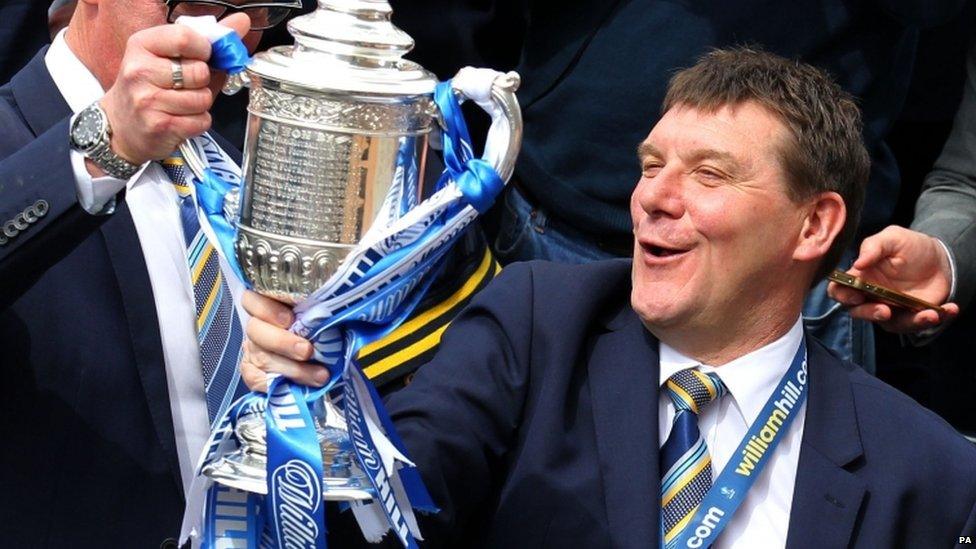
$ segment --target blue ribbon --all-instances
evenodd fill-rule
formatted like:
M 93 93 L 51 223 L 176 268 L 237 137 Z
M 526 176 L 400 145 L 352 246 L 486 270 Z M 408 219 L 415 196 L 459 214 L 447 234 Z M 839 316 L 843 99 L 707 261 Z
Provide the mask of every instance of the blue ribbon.
M 445 172 L 438 183 L 438 188 L 448 180 L 454 180 L 468 203 L 481 215 L 486 212 L 504 187 L 504 182 L 498 174 L 486 161 L 473 157 L 470 137 L 459 102 L 456 98 L 450 81 L 438 83 L 435 89 L 434 99 L 445 121 L 446 128 L 443 146 Z
M 269 525 L 273 525 L 273 538 L 277 548 L 313 548 L 322 549 L 326 547 L 326 531 L 322 488 L 323 464 L 314 423 L 300 388 L 281 376 L 272 380 L 268 389 L 268 406 L 265 411 L 265 421 L 267 428 L 267 472 Z
M 240 280 L 247 284 L 242 270 L 236 258 L 234 244 L 236 237 L 236 227 L 224 216 L 224 202 L 226 194 L 235 187 L 224 180 L 210 168 L 205 168 L 204 177 L 202 181 L 194 179 L 198 207 L 203 210 L 217 239 L 226 260 Z
M 231 31 L 212 43 L 212 50 L 209 65 L 217 69 L 222 70 L 231 75 L 239 73 L 244 70 L 250 62 L 250 57 L 246 47 L 239 36 L 235 32 Z

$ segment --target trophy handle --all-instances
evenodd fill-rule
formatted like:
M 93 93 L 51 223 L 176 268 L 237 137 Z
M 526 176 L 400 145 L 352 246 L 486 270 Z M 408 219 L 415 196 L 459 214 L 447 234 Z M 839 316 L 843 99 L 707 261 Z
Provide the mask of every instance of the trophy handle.
M 515 93 L 520 83 L 520 76 L 514 71 L 502 73 L 488 69 L 477 69 L 470 67 L 463 67 L 452 80 L 452 89 L 460 99 L 472 99 L 492 118 L 482 159 L 489 163 L 495 170 L 504 182 L 508 182 L 513 172 L 516 159 L 521 146 L 523 123 L 521 111 Z M 491 83 L 486 91 L 485 80 L 490 78 Z

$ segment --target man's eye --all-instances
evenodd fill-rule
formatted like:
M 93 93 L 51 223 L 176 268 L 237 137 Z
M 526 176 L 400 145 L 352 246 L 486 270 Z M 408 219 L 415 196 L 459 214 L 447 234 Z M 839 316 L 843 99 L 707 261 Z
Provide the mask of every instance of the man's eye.
M 717 170 L 707 167 L 699 167 L 694 172 L 694 174 L 704 181 L 710 183 L 715 184 L 727 179 L 725 175 Z
M 642 168 L 642 172 L 645 177 L 653 178 L 660 172 L 664 165 L 658 164 L 645 164 Z

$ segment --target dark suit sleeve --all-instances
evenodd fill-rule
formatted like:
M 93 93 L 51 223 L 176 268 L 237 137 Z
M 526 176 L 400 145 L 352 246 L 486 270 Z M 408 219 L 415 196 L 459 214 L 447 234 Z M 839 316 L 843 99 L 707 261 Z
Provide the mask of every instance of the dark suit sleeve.
M 477 537 L 478 521 L 490 515 L 518 430 L 528 387 L 532 323 L 533 290 L 530 269 L 522 265 L 512 265 L 477 296 L 445 333 L 438 355 L 420 370 L 411 384 L 390 398 L 389 409 L 411 459 L 415 462 L 440 512 L 421 521 L 421 527 L 428 546 L 457 545 L 459 536 Z
M 922 192 L 917 202 L 913 229 L 939 238 L 952 250 L 957 270 L 957 284 L 955 301 L 963 308 L 970 303 L 976 291 L 976 41 L 967 55 L 967 75 L 963 99 L 958 111 L 952 131 L 936 164 L 924 181 Z
M 104 216 L 90 216 L 79 206 L 77 194 L 77 186 L 70 162 L 68 138 L 68 117 L 0 161 L 0 231 L 13 232 L 7 224 L 12 221 L 24 228 L 13 234 L 3 234 L 5 242 L 0 243 L 0 310 L 4 309 L 19 295 L 33 284 L 37 278 L 67 254 L 104 221 Z M 34 205 L 40 205 L 45 215 L 32 215 L 39 211 Z M 29 224 L 24 219 L 34 219 Z
M 973 543 L 976 543 L 976 505 L 971 510 L 965 525 L 959 535 L 958 543 L 956 543 L 956 547 L 971 547 Z

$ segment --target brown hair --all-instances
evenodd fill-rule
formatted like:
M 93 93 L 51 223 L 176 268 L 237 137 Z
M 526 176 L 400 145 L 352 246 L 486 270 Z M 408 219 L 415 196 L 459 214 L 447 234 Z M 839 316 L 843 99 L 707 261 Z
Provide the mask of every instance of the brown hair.
M 845 248 L 852 242 L 860 217 L 870 166 L 870 159 L 863 143 L 861 113 L 852 96 L 841 88 L 824 71 L 797 60 L 789 60 L 752 47 L 737 47 L 729 49 L 717 49 L 704 54 L 695 65 L 677 73 L 671 78 L 662 108 L 662 114 L 678 104 L 712 112 L 723 106 L 755 101 L 779 117 L 793 136 L 781 150 L 781 161 L 787 176 L 787 192 L 791 199 L 798 202 L 820 192 L 835 191 L 843 198 L 847 209 L 846 225 L 821 262 L 815 282 L 835 268 Z

